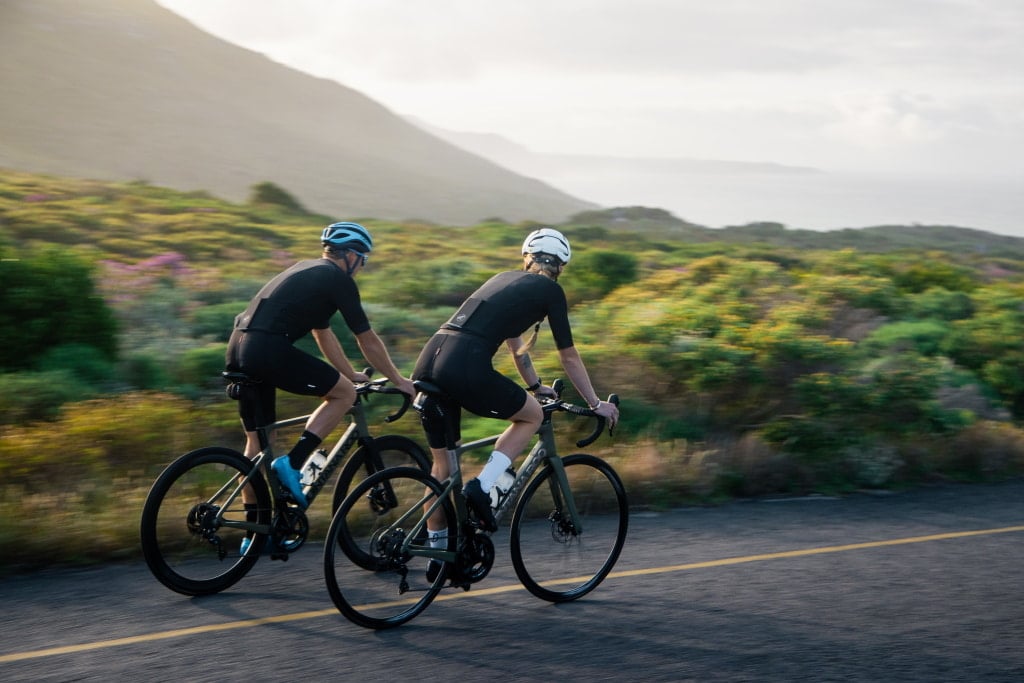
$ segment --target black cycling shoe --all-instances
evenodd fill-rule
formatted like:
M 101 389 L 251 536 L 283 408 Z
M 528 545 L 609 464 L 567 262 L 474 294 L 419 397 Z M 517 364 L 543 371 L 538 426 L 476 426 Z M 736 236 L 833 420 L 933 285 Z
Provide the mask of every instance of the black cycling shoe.
M 490 495 L 482 490 L 481 484 L 478 479 L 473 478 L 464 485 L 463 492 L 469 507 L 477 516 L 484 530 L 493 532 L 497 530 L 497 524 L 492 511 Z

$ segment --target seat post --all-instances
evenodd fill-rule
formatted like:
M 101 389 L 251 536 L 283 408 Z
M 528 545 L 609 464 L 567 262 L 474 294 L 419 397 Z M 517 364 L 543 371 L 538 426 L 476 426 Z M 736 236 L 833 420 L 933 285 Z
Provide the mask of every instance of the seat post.
M 267 429 L 265 426 L 256 428 L 257 437 L 261 453 L 267 450 L 270 442 Z

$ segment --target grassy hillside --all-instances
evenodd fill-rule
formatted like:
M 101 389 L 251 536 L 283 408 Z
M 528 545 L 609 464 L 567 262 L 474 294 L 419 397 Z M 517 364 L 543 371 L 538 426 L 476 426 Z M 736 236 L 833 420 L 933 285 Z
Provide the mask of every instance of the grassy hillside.
M 817 249 L 834 250 L 850 248 L 865 252 L 889 252 L 901 250 L 938 250 L 957 253 L 1002 256 L 1024 258 L 1024 239 L 954 226 L 930 225 L 894 225 L 824 231 L 787 228 L 779 223 L 758 223 L 714 229 L 683 221 L 662 210 L 644 207 L 621 207 L 612 209 L 587 211 L 574 215 L 569 224 L 602 226 L 613 230 L 637 232 L 648 238 L 658 236 L 689 242 L 704 243 L 753 244 L 796 249 Z
M 267 179 L 292 189 L 304 205 L 319 211 L 397 219 L 421 218 L 467 225 L 490 216 L 520 219 L 560 220 L 591 205 L 531 178 L 518 175 L 425 133 L 362 94 L 333 81 L 310 76 L 207 34 L 172 12 L 148 0 L 5 0 L 0 9 L 0 89 L 5 103 L 0 109 L 0 167 L 122 181 L 139 179 L 183 190 L 202 189 L 233 201 L 243 201 L 250 185 Z
M 573 241 L 574 257 L 562 280 L 572 306 L 575 337 L 600 393 L 620 393 L 624 420 L 614 436 L 593 446 L 623 473 L 635 505 L 654 507 L 729 497 L 909 486 L 938 478 L 991 479 L 1024 473 L 1024 350 L 1024 264 L 1020 241 L 973 231 L 900 227 L 824 234 L 757 226 L 715 231 L 683 223 L 658 210 L 635 207 L 578 215 L 561 227 Z M 230 320 L 267 278 L 296 260 L 316 255 L 322 225 L 341 218 L 362 220 L 373 232 L 377 247 L 359 282 L 372 322 L 407 373 L 424 341 L 470 291 L 496 271 L 517 266 L 520 241 L 533 224 L 496 221 L 461 227 L 305 213 L 291 201 L 228 203 L 201 192 L 183 193 L 143 183 L 107 183 L 2 171 L 0 178 L 0 320 L 14 311 L 33 311 L 2 326 L 3 346 L 27 348 L 19 362 L 0 369 L 7 389 L 0 406 L 0 555 L 9 566 L 133 555 L 136 509 L 155 475 L 174 455 L 205 444 L 242 445 L 232 402 L 224 398 L 219 378 Z M 90 292 L 39 309 L 23 308 L 43 276 L 75 269 L 84 266 L 117 324 L 114 352 L 69 341 L 71 316 Z M 543 333 L 534 357 L 543 378 L 561 375 L 550 337 Z M 417 421 L 408 418 L 386 428 L 421 438 Z M 488 434 L 494 422 L 468 419 L 466 436 Z M 282 398 L 282 411 L 308 412 L 310 400 Z M 44 318 L 58 321 L 57 332 L 35 334 Z M 338 332 L 357 365 L 358 353 L 344 329 Z M 64 458 L 52 458 L 53 435 L 58 433 Z M 568 425 L 567 440 L 587 425 Z M 393 406 L 378 404 L 377 419 Z

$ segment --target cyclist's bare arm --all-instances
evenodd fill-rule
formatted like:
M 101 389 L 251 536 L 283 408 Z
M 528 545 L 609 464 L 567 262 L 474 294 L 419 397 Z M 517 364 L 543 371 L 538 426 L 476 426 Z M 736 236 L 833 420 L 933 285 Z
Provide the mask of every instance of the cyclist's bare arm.
M 394 364 L 384 344 L 375 331 L 371 329 L 356 335 L 356 340 L 365 358 L 371 366 L 380 372 L 390 380 L 394 386 L 407 395 L 414 396 L 416 392 L 411 381 L 403 376 Z
M 594 389 L 582 359 L 574 346 L 559 350 L 560 360 L 563 368 L 579 394 L 594 411 L 598 415 L 607 419 L 610 428 L 614 428 L 619 416 L 618 408 L 614 404 L 602 401 Z
M 345 377 L 353 382 L 365 382 L 370 378 L 361 372 L 357 372 L 348 359 L 340 343 L 332 329 L 328 328 L 311 330 L 311 334 L 324 357 Z
M 535 369 L 528 353 L 519 354 L 519 350 L 523 347 L 524 343 L 521 337 L 506 339 L 506 345 L 511 353 L 514 363 L 521 378 L 526 386 L 532 386 L 538 382 L 540 378 Z

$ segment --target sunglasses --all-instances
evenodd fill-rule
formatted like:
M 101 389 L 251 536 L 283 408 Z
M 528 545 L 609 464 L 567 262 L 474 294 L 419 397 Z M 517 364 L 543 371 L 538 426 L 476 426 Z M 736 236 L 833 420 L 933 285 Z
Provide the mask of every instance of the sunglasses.
M 364 253 L 358 251 L 353 249 L 349 249 L 350 252 L 356 254 L 361 260 L 360 265 L 365 266 L 368 260 L 369 256 L 368 254 Z

